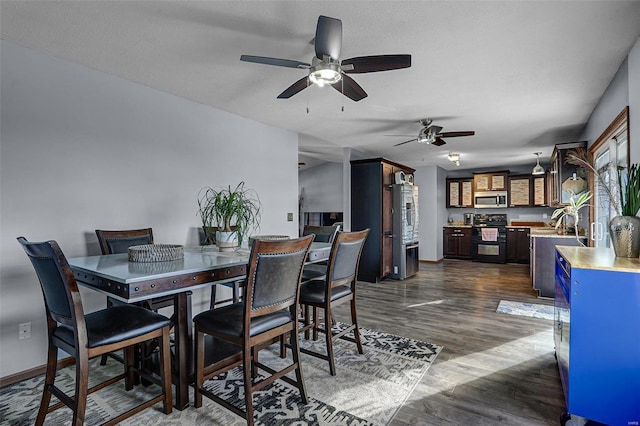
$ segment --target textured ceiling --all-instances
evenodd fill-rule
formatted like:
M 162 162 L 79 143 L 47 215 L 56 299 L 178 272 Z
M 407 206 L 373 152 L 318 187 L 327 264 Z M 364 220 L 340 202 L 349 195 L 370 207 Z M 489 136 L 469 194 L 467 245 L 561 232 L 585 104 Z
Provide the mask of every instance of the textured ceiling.
M 595 1 L 420 1 L 416 2 L 380 1 L 256 1 L 156 1 L 0 2 L 2 39 L 22 45 L 154 88 L 256 120 L 300 133 L 301 160 L 311 165 L 319 161 L 342 161 L 342 147 L 350 147 L 369 156 L 381 156 L 412 166 L 436 164 L 449 170 L 456 167 L 445 158 L 450 151 L 461 153 L 461 169 L 535 164 L 534 152 L 541 151 L 548 158 L 555 143 L 574 141 L 595 105 L 640 34 L 640 1 Z M 370 95 L 357 104 L 331 88 L 311 87 L 288 100 L 275 99 L 280 92 L 305 75 L 306 71 L 240 62 L 240 54 L 269 56 L 310 62 L 317 16 L 322 14 L 343 20 L 342 58 L 367 55 L 404 53 L 413 55 L 411 69 L 351 75 Z M 395 148 L 394 144 L 413 138 L 420 129 L 419 118 L 431 117 L 447 131 L 476 130 L 476 136 L 449 139 L 443 147 L 410 143 Z

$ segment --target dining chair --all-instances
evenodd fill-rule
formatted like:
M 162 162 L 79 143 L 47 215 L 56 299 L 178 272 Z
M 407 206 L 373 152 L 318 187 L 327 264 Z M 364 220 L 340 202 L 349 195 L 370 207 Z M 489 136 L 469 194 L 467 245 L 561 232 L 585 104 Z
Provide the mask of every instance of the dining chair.
M 298 335 L 292 331 L 299 327 L 299 314 L 298 301 L 302 268 L 314 236 L 310 235 L 296 239 L 275 241 L 257 239 L 252 241 L 249 259 L 246 284 L 243 288 L 243 296 L 240 302 L 203 312 L 194 317 L 195 355 L 195 381 L 194 404 L 196 408 L 202 407 L 202 395 L 209 398 L 238 415 L 245 418 L 248 425 L 254 425 L 253 393 L 280 378 L 299 389 L 302 401 L 306 404 L 307 399 L 300 362 Z M 204 387 L 204 381 L 242 365 L 245 409 L 238 407 Z M 258 351 L 287 333 L 291 333 L 292 363 L 277 371 L 257 360 Z M 205 336 L 210 336 L 237 345 L 241 355 L 230 362 L 221 361 L 210 365 L 205 365 Z M 259 369 L 270 374 L 264 378 L 258 378 L 255 372 Z M 295 370 L 295 379 L 285 375 Z
M 115 254 L 128 252 L 129 247 L 137 245 L 145 245 L 154 243 L 152 228 L 142 228 L 144 229 L 121 230 L 95 230 L 96 235 L 103 255 Z M 167 295 L 134 303 L 137 305 L 152 311 L 156 312 L 160 309 L 174 306 L 174 295 Z M 125 304 L 111 297 L 107 296 L 107 307 L 115 306 Z M 112 353 L 102 355 L 101 365 L 105 365 L 108 357 L 121 361 L 120 358 Z M 188 301 L 187 305 L 191 307 L 190 300 L 191 292 L 187 292 Z M 172 323 L 175 323 L 175 314 L 171 316 Z M 139 353 L 144 358 L 145 354 Z
M 363 352 L 357 319 L 356 298 L 356 288 L 358 268 L 362 250 L 370 229 L 356 232 L 339 232 L 333 242 L 328 262 L 327 273 L 324 280 L 311 280 L 302 283 L 300 291 L 300 303 L 304 309 L 304 323 L 298 332 L 304 332 L 308 337 L 308 331 L 313 329 L 313 339 L 317 340 L 319 331 L 325 334 L 326 348 L 326 354 L 304 348 L 299 349 L 302 352 L 328 361 L 331 376 L 336 374 L 333 346 L 333 341 L 339 338 L 357 343 L 358 354 Z M 350 301 L 351 324 L 334 331 L 332 326 L 334 322 L 334 306 Z M 321 324 L 318 315 L 319 310 L 323 310 L 323 328 Z M 353 332 L 353 338 L 346 334 Z M 284 353 L 284 346 L 280 349 Z
M 319 226 L 305 225 L 303 229 L 303 235 L 307 235 L 314 234 L 315 236 L 314 242 L 319 242 L 331 244 L 340 229 L 340 224 L 335 224 L 330 226 Z M 304 282 L 309 280 L 318 279 L 325 279 L 327 268 L 327 261 L 306 265 L 303 271 L 302 281 Z
M 72 426 L 84 425 L 88 395 L 124 378 L 126 390 L 132 390 L 134 373 L 161 386 L 161 394 L 143 402 L 104 424 L 115 424 L 161 401 L 165 415 L 172 412 L 172 399 L 169 336 L 170 320 L 164 316 L 138 306 L 128 305 L 116 306 L 85 315 L 77 283 L 65 256 L 55 241 L 29 242 L 23 236 L 18 239 L 34 268 L 43 292 L 47 323 L 48 349 L 44 389 L 35 424 L 42 425 L 47 414 L 66 405 L 73 410 Z M 89 370 L 89 358 L 123 348 L 125 356 L 124 373 L 88 388 Z M 133 364 L 133 346 L 151 339 L 160 339 L 160 377 L 151 376 L 135 368 Z M 55 385 L 59 348 L 74 357 L 76 366 L 75 393 L 71 397 Z M 50 406 L 51 395 L 56 397 L 60 402 Z

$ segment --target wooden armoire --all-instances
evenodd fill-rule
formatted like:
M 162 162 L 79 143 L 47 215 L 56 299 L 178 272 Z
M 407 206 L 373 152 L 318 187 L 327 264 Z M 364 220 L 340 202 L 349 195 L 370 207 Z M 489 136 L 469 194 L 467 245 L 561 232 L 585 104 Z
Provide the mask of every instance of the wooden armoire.
M 362 281 L 376 282 L 384 278 L 392 272 L 393 254 L 393 232 L 392 209 L 393 201 L 392 186 L 395 182 L 395 176 L 397 172 L 404 172 L 406 176 L 413 175 L 415 170 L 407 166 L 393 162 L 383 158 L 375 158 L 373 159 L 357 160 L 351 161 L 351 230 L 356 231 L 370 228 L 370 232 L 364 246 L 359 267 L 358 279 Z

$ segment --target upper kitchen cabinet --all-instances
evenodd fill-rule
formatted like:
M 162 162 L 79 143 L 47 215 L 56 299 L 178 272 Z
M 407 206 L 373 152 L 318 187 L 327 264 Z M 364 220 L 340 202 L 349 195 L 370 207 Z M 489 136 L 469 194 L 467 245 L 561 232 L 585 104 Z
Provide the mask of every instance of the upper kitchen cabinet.
M 545 176 L 522 175 L 513 175 L 508 178 L 509 207 L 534 207 L 547 206 L 546 189 L 546 180 Z
M 493 191 L 503 191 L 507 190 L 507 179 L 508 171 L 502 171 L 498 172 L 484 173 L 474 174 L 473 183 L 474 181 L 473 190 L 474 192 Z
M 473 200 L 473 178 L 446 178 L 447 188 L 447 208 L 457 207 L 472 208 L 474 207 Z
M 587 172 L 582 168 L 571 164 L 567 164 L 566 160 L 568 152 L 573 149 L 586 147 L 586 142 L 574 142 L 556 145 L 551 156 L 551 169 L 549 175 L 549 205 L 553 206 L 564 205 L 568 205 L 570 198 L 573 194 L 577 194 L 588 189 Z
M 386 277 L 392 272 L 393 258 L 393 222 L 392 218 L 393 198 L 393 190 L 392 186 L 395 182 L 396 173 L 408 176 L 413 174 L 415 169 L 380 158 L 351 161 L 351 229 L 357 231 L 370 228 L 370 232 L 364 246 L 358 270 L 358 279 L 363 281 L 374 282 Z

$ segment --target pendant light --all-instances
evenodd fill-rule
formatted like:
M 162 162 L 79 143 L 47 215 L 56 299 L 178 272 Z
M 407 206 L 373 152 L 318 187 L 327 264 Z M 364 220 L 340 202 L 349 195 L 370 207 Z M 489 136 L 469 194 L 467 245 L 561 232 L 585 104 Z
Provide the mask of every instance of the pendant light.
M 535 167 L 534 167 L 532 171 L 532 175 L 541 175 L 545 173 L 545 172 L 544 168 L 540 165 L 539 161 L 539 157 L 542 152 L 537 152 L 533 154 L 537 156 L 537 163 Z

